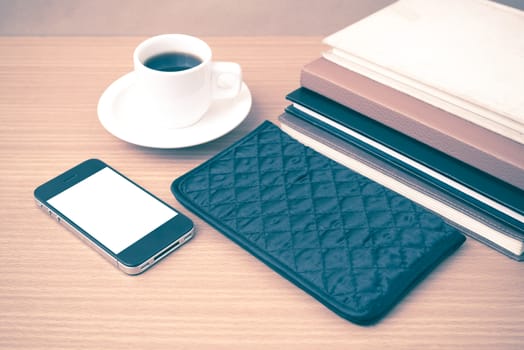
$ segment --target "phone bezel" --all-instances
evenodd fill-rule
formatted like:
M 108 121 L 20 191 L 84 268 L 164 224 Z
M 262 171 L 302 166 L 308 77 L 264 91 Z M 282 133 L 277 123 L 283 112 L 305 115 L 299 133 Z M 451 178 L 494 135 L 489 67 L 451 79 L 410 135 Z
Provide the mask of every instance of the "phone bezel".
M 118 171 L 99 159 L 90 159 L 81 163 L 59 175 L 36 188 L 34 192 L 35 200 L 52 215 L 56 216 L 61 222 L 66 224 L 72 229 L 80 234 L 98 247 L 97 251 L 114 259 L 120 269 L 129 274 L 137 274 L 143 272 L 166 256 L 171 252 L 193 237 L 194 226 L 191 220 L 169 205 Z M 93 237 L 81 227 L 64 215 L 58 210 L 48 203 L 49 199 L 82 181 L 88 177 L 105 168 L 106 166 L 158 201 L 175 211 L 177 215 L 117 254 L 109 249 Z

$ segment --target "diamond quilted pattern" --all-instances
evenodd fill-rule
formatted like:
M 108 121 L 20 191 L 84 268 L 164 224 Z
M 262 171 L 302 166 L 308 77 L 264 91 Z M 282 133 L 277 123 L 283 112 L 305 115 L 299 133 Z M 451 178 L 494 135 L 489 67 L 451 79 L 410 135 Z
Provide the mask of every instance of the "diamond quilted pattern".
M 180 201 L 223 233 L 343 317 L 358 323 L 373 322 L 392 306 L 422 274 L 464 241 L 464 237 L 439 217 L 405 198 L 302 145 L 288 136 L 271 123 L 266 122 L 246 137 L 173 183 L 172 190 Z

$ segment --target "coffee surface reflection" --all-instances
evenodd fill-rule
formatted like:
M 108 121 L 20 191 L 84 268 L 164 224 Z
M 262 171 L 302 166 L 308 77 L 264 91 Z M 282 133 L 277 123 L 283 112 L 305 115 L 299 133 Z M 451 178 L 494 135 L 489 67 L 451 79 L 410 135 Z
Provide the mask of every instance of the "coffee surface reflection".
M 165 53 L 157 54 L 145 60 L 144 65 L 149 68 L 160 71 L 167 72 L 174 72 L 186 70 L 198 66 L 202 61 L 200 58 L 194 55 L 186 53 L 178 52 L 167 52 Z

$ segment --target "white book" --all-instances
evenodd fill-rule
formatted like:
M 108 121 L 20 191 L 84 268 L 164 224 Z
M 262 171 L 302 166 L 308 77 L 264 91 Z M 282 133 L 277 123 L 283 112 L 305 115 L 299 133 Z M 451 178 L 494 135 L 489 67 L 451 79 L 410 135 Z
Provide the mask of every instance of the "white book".
M 521 233 L 511 229 L 508 231 L 497 223 L 493 223 L 481 215 L 476 214 L 466 206 L 456 203 L 448 198 L 442 198 L 424 185 L 411 182 L 408 175 L 400 175 L 389 169 L 375 159 L 365 159 L 369 156 L 359 156 L 349 149 L 345 142 L 333 135 L 325 132 L 289 114 L 285 114 L 279 117 L 282 130 L 305 145 L 372 180 L 437 213 L 451 222 L 465 229 L 467 234 L 519 261 L 524 260 L 524 241 Z
M 524 144 L 524 99 L 522 95 L 524 88 L 524 12 L 507 6 L 484 0 L 401 0 L 324 39 L 324 43 L 332 47 L 323 56 L 327 59 L 356 72 L 456 115 L 469 121 Z

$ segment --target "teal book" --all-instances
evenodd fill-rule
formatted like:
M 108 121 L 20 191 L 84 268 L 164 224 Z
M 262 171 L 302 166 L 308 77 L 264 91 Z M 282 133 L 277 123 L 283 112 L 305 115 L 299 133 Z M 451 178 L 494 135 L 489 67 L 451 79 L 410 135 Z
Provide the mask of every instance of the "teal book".
M 495 178 L 409 137 L 333 101 L 306 89 L 302 88 L 289 94 L 287 98 L 294 103 L 286 111 L 325 131 L 360 147 L 380 158 L 423 180 L 431 186 L 463 203 L 461 210 L 465 212 L 473 211 L 482 214 L 476 220 L 480 222 L 483 229 L 474 229 L 476 238 L 482 237 L 488 241 L 490 245 L 497 248 L 506 254 L 521 261 L 524 245 L 523 202 L 519 199 L 524 197 L 523 191 Z

